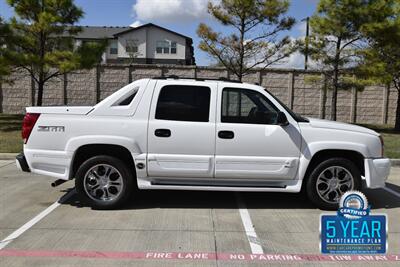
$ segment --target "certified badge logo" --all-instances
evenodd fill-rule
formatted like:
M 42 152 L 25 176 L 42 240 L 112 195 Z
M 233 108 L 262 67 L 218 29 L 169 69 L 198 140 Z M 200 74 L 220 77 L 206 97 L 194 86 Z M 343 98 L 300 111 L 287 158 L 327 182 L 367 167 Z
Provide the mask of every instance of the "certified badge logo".
M 357 191 L 347 191 L 341 198 L 339 204 L 339 208 L 336 214 L 325 214 L 321 215 L 320 226 L 320 244 L 321 252 L 325 254 L 381 254 L 386 253 L 387 245 L 387 220 L 386 215 L 382 214 L 371 215 L 366 196 L 362 193 Z
M 370 209 L 368 206 L 368 202 L 366 196 L 362 193 L 358 191 L 348 191 L 341 197 L 339 207 L 338 214 L 339 216 L 343 216 L 349 219 L 358 219 L 364 216 L 368 216 L 370 211 Z

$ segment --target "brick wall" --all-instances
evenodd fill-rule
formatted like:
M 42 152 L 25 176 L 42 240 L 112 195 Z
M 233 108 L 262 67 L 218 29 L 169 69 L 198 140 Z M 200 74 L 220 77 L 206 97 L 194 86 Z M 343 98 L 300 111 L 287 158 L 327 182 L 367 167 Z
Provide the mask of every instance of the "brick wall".
M 216 78 L 225 77 L 234 79 L 234 75 L 221 68 L 185 66 L 150 65 L 136 65 L 132 66 L 107 64 L 90 70 L 77 71 L 50 80 L 45 86 L 44 93 L 43 105 L 93 105 L 130 82 L 138 79 L 174 75 L 187 78 Z M 272 93 L 295 111 L 306 116 L 330 119 L 331 90 L 324 91 L 324 80 L 322 74 L 315 72 L 307 72 L 299 70 L 268 69 L 261 71 L 257 70 L 244 77 L 244 82 L 257 83 L 265 87 Z M 338 96 L 337 117 L 339 121 L 363 123 L 385 123 L 394 124 L 397 95 L 397 90 L 380 86 L 370 86 L 361 91 L 351 90 L 339 91 Z M 32 105 L 37 97 L 37 90 L 28 75 L 24 72 L 19 72 L 12 75 L 13 84 L 1 84 L 0 89 L 0 112 L 7 113 L 23 113 L 26 106 Z M 311 76 L 321 76 L 320 80 L 310 80 Z

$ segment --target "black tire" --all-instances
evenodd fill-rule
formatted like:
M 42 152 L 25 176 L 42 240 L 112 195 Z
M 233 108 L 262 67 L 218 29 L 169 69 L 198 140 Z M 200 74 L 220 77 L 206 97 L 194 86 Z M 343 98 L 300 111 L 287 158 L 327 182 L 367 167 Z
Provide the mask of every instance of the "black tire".
M 306 182 L 306 192 L 309 200 L 313 203 L 319 208 L 323 210 L 334 210 L 338 209 L 339 205 L 339 201 L 336 203 L 329 202 L 319 195 L 317 188 L 318 177 L 325 171 L 329 168 L 334 166 L 338 166 L 343 168 L 347 170 L 351 174 L 353 182 L 353 187 L 351 190 L 361 190 L 361 175 L 359 170 L 355 164 L 351 161 L 345 158 L 332 158 L 319 163 L 312 171 Z M 348 189 L 343 191 L 348 191 Z
M 95 209 L 114 209 L 122 205 L 129 198 L 133 191 L 134 187 L 134 179 L 133 170 L 129 169 L 128 165 L 119 159 L 111 156 L 104 155 L 100 155 L 91 158 L 85 161 L 79 168 L 76 173 L 75 183 L 75 187 L 78 194 L 81 199 L 90 206 Z M 107 200 L 103 200 L 95 199 L 95 196 L 91 197 L 89 193 L 85 189 L 85 177 L 89 170 L 93 168 L 97 165 L 101 165 L 103 164 L 110 166 L 114 168 L 119 172 L 121 179 L 119 181 L 122 179 L 121 187 L 117 196 L 113 199 Z M 101 191 L 103 189 L 97 189 Z

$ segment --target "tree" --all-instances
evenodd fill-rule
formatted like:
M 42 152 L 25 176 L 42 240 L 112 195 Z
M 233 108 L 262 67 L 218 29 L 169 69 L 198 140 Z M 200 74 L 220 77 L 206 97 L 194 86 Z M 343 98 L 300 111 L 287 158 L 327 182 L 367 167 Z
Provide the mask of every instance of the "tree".
M 400 132 L 400 44 L 400 0 L 376 0 L 374 3 L 375 10 L 380 10 L 375 15 L 375 19 L 369 23 L 364 24 L 361 30 L 365 37 L 367 38 L 369 46 L 362 51 L 363 61 L 358 70 L 365 77 L 376 83 L 386 84 L 389 88 L 392 84 L 398 91 L 395 125 L 395 130 Z
M 220 4 L 216 5 L 211 2 L 208 5 L 208 10 L 210 14 L 225 26 L 229 26 L 232 31 L 228 36 L 214 31 L 210 27 L 203 23 L 198 26 L 197 33 L 201 40 L 199 47 L 237 76 L 240 81 L 247 74 L 256 67 L 260 67 L 265 68 L 287 57 L 295 50 L 289 36 L 281 37 L 282 32 L 290 29 L 295 22 L 294 18 L 289 17 L 285 15 L 288 10 L 290 2 L 287 0 L 221 0 Z
M 11 72 L 10 63 L 8 59 L 6 45 L 6 36 L 10 36 L 10 30 L 7 24 L 4 23 L 1 17 L 0 18 L 0 83 L 5 80 L 5 79 L 10 73 Z
M 134 63 L 136 58 L 137 58 L 142 55 L 140 53 L 138 50 L 138 44 L 136 40 L 127 40 L 126 45 L 126 51 L 129 57 L 129 63 L 130 65 Z
M 42 105 L 43 93 L 44 86 L 50 79 L 71 71 L 84 68 L 91 68 L 94 64 L 99 63 L 102 54 L 105 48 L 105 43 L 90 42 L 84 43 L 80 47 L 75 47 L 73 37 L 81 30 L 80 27 L 74 25 L 83 15 L 83 11 L 73 4 L 73 0 L 7 0 L 8 4 L 13 7 L 16 16 L 10 19 L 10 26 L 12 30 L 12 37 L 8 39 L 9 45 L 8 45 L 15 67 L 24 69 L 29 73 L 37 86 L 38 91 L 37 104 L 38 106 Z
M 317 69 L 324 71 L 327 76 L 328 86 L 332 89 L 331 112 L 331 119 L 336 121 L 337 101 L 338 89 L 347 89 L 354 86 L 362 86 L 363 81 L 354 79 L 352 72 L 359 63 L 359 51 L 365 46 L 365 40 L 360 31 L 361 26 L 371 19 L 370 14 L 374 14 L 375 10 L 373 10 L 370 1 L 366 0 L 320 0 L 316 13 L 311 17 L 310 22 L 312 30 L 309 40 L 310 47 L 309 52 L 311 57 L 314 61 Z

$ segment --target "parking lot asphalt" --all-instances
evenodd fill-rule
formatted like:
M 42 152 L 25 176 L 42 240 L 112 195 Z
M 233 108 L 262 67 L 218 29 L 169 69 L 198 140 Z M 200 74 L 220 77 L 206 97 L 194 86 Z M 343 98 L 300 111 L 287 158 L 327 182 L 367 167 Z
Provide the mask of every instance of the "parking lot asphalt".
M 139 191 L 126 206 L 118 210 L 99 211 L 89 208 L 76 197 L 72 180 L 55 188 L 50 187 L 51 178 L 18 171 L 13 161 L 0 161 L 0 241 L 0 266 L 173 266 L 177 265 L 192 266 L 248 266 L 283 265 L 297 266 L 346 265 L 398 266 L 400 259 L 396 262 L 340 262 L 344 258 L 336 257 L 333 261 L 285 261 L 286 257 L 266 260 L 252 253 L 258 249 L 265 255 L 289 255 L 296 254 L 319 255 L 319 217 L 323 211 L 317 209 L 300 194 L 209 192 L 169 191 Z M 389 221 L 389 238 L 388 254 L 400 254 L 400 168 L 393 168 L 387 184 L 387 189 L 367 190 L 366 195 L 374 213 L 386 213 Z M 56 203 L 61 197 L 63 203 Z

